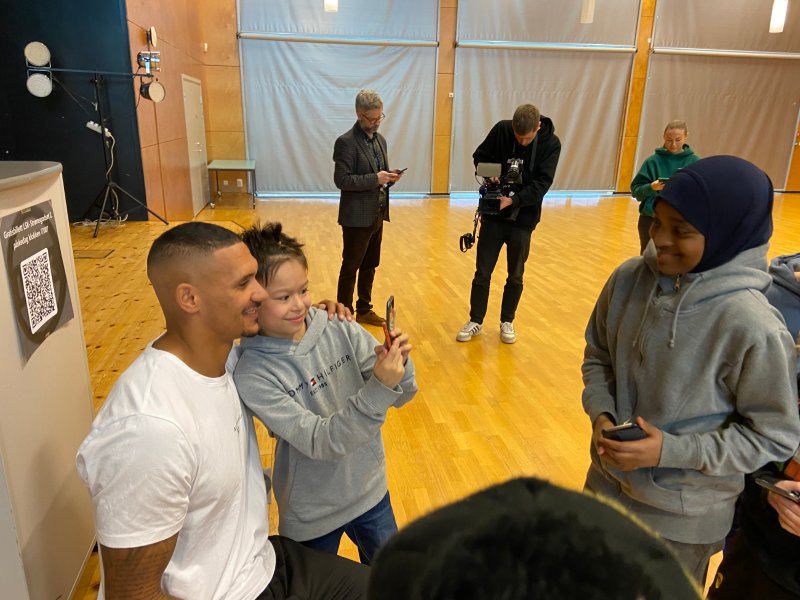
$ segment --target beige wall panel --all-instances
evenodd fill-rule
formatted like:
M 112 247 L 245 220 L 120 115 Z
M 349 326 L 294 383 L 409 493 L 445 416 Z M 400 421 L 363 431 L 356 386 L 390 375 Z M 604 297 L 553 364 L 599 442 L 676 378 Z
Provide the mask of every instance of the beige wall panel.
M 182 0 L 161 3 L 163 31 L 158 29 L 159 38 L 174 47 L 180 47 L 185 41 L 185 35 L 183 30 L 185 20 L 183 12 L 184 8 L 184 4 Z
M 637 77 L 632 80 L 631 89 L 629 93 L 629 103 L 627 116 L 625 126 L 625 135 L 634 137 L 638 136 L 644 94 L 645 78 Z
M 434 161 L 432 191 L 434 193 L 449 193 L 449 176 L 450 154 L 450 135 L 436 135 L 434 145 Z
M 144 173 L 146 200 L 148 207 L 152 210 L 163 216 L 166 212 L 165 207 L 161 174 L 161 166 L 158 146 L 155 145 L 142 148 L 141 153 Z M 151 214 L 148 219 L 156 219 Z
M 205 87 L 205 76 L 204 65 L 190 55 L 183 53 L 183 58 L 182 62 L 183 68 L 182 73 L 190 76 L 201 81 L 202 83 L 202 87 Z
M 186 137 L 181 75 L 185 68 L 185 55 L 170 44 L 158 44 L 161 49 L 162 67 L 159 79 L 166 89 L 166 97 L 158 106 L 156 110 L 156 117 L 159 143 Z
M 634 165 L 635 156 L 637 144 L 637 138 L 634 136 L 624 138 L 621 162 L 619 171 L 618 192 L 630 192 L 630 183 L 638 169 L 638 165 Z
M 800 192 L 800 145 L 796 145 L 795 144 L 786 185 L 785 191 Z M 795 141 L 800 144 L 800 131 L 797 131 Z
M 245 159 L 245 144 L 243 132 L 221 132 L 209 131 L 207 135 L 207 153 L 209 161 L 218 159 L 225 160 L 234 160 Z
M 208 43 L 208 51 L 204 56 L 203 63 L 211 65 L 239 66 L 236 14 L 236 0 L 198 0 L 204 5 L 203 12 L 203 23 L 202 28 L 203 42 Z
M 452 7 L 443 7 L 440 9 L 439 42 L 438 73 L 454 73 L 455 48 L 454 44 L 456 32 L 456 8 Z
M 189 159 L 187 153 L 187 142 L 186 138 L 179 138 L 159 145 L 159 157 L 161 162 L 162 182 L 165 211 L 165 218 L 170 221 L 177 220 L 192 220 L 193 212 L 189 171 Z
M 653 17 L 643 17 L 640 21 L 640 27 L 637 39 L 637 52 L 634 61 L 634 71 L 639 73 L 639 69 L 646 69 L 649 58 L 649 39 L 652 35 Z
M 206 126 L 209 131 L 243 131 L 243 121 L 240 71 L 238 66 L 206 66 L 206 90 L 208 102 L 206 109 Z
M 202 62 L 202 53 L 200 48 L 202 33 L 201 17 L 195 5 L 194 0 L 181 0 L 177 5 L 182 7 L 179 30 L 180 41 L 178 45 L 187 55 L 191 57 L 197 62 Z
M 435 135 L 450 135 L 452 128 L 452 106 L 453 100 L 449 95 L 453 89 L 454 75 L 447 73 L 440 73 L 437 77 L 437 92 L 436 103 L 435 126 Z
M 137 108 L 137 115 L 139 131 L 140 147 L 147 147 L 158 144 L 155 111 L 155 104 L 145 99 L 141 99 Z
M 151 26 L 155 27 L 159 38 L 161 38 L 162 32 L 166 33 L 166 28 L 162 12 L 162 7 L 166 7 L 167 3 L 162 3 L 151 0 L 127 0 L 126 4 L 127 20 L 145 30 Z

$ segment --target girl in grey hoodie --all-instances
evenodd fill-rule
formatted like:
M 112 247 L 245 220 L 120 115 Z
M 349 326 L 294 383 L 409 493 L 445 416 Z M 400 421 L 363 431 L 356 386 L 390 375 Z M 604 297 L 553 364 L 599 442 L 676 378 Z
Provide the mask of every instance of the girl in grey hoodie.
M 720 549 L 731 524 L 736 499 L 743 487 L 744 475 L 772 460 L 786 460 L 800 442 L 796 381 L 790 376 L 795 359 L 794 342 L 779 316 L 762 294 L 771 283 L 767 270 L 767 242 L 772 234 L 772 186 L 766 174 L 749 162 L 727 155 L 700 160 L 674 174 L 656 199 L 652 239 L 643 256 L 630 259 L 615 270 L 601 292 L 586 331 L 583 405 L 593 424 L 590 465 L 585 488 L 615 498 L 662 535 L 690 571 L 702 584 L 710 556 Z M 603 430 L 634 419 L 645 436 L 638 441 L 615 441 L 604 437 Z
M 280 223 L 246 229 L 242 238 L 258 262 L 257 277 L 269 294 L 258 310 L 259 335 L 241 339 L 241 354 L 233 376 L 241 398 L 277 439 L 272 480 L 279 509 L 279 533 L 307 546 L 336 554 L 343 533 L 357 545 L 362 563 L 369 564 L 377 550 L 397 529 L 388 491 L 381 427 L 391 406 L 399 407 L 411 400 L 417 391 L 413 362 L 408 355 L 412 348 L 407 335 L 395 328 L 389 350 L 379 343 L 356 322 L 329 320 L 326 312 L 312 307 L 307 274 L 307 263 L 300 243 L 282 233 Z

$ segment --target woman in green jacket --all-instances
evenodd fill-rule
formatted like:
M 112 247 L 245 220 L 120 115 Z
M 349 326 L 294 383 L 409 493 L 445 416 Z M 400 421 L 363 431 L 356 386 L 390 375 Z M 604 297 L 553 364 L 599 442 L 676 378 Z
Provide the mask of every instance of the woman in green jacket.
M 655 198 L 663 188 L 666 180 L 679 169 L 698 161 L 700 157 L 696 155 L 686 143 L 688 136 L 687 124 L 681 120 L 674 120 L 669 122 L 665 128 L 663 135 L 664 142 L 662 147 L 657 148 L 653 154 L 645 160 L 636 176 L 631 183 L 631 193 L 640 204 L 639 211 L 638 231 L 640 240 L 640 251 L 642 254 L 650 239 L 649 232 L 650 225 L 653 219 L 653 206 Z

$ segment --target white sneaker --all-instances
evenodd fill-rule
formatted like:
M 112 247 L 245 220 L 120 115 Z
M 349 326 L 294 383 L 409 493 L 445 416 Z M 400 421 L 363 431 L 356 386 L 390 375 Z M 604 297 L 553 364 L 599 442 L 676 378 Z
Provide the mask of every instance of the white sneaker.
M 482 324 L 470 321 L 468 321 L 461 329 L 457 334 L 456 339 L 461 342 L 469 341 L 475 336 L 480 334 L 482 329 Z
M 516 334 L 512 322 L 502 322 L 500 329 L 500 335 L 501 339 L 504 343 L 511 344 L 515 343 L 516 339 Z

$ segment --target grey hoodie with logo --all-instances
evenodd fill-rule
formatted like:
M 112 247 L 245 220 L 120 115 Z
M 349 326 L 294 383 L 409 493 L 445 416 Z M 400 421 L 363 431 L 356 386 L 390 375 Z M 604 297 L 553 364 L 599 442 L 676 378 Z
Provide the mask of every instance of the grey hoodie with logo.
M 736 499 L 743 487 L 744 475 L 772 460 L 784 460 L 794 453 L 800 439 L 796 381 L 791 376 L 795 360 L 795 346 L 779 315 L 762 294 L 771 283 L 766 270 L 767 244 L 744 251 L 721 266 L 699 273 L 689 273 L 678 279 L 664 276 L 658 272 L 654 246 L 650 244 L 643 255 L 623 263 L 611 276 L 600 295 L 586 331 L 583 405 L 592 422 L 606 412 L 618 423 L 640 416 L 664 432 L 659 466 L 623 472 L 601 463 L 593 446 L 586 485 L 597 492 L 614 497 L 667 539 L 685 543 L 701 544 L 719 542 L 729 531 Z
M 241 355 L 233 375 L 241 398 L 277 439 L 273 472 L 273 483 L 280 514 L 279 532 L 298 541 L 313 539 L 330 532 L 373 508 L 387 492 L 386 466 L 380 429 L 391 406 L 399 407 L 411 400 L 417 391 L 413 362 L 409 357 L 401 383 L 394 389 L 388 388 L 371 375 L 377 358 L 374 349 L 379 343 L 362 327 L 354 322 L 329 320 L 326 312 L 311 308 L 306 318 L 307 331 L 300 341 L 260 336 L 241 339 Z

